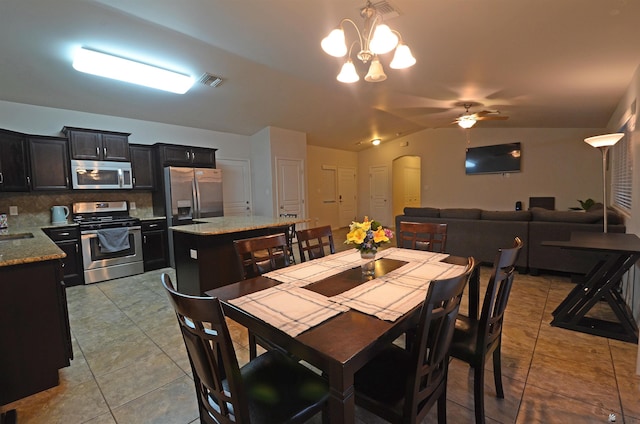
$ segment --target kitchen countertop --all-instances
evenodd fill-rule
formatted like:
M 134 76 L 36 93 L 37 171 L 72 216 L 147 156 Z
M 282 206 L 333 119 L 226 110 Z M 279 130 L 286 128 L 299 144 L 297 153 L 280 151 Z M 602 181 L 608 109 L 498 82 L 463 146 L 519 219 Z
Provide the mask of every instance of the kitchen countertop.
M 308 222 L 310 219 L 283 217 L 249 216 L 231 216 L 227 217 L 221 217 L 203 218 L 197 219 L 197 223 L 170 227 L 173 231 L 197 235 L 217 235 L 250 230 Z
M 0 267 L 65 258 L 66 254 L 41 230 L 48 229 L 70 227 L 77 227 L 79 224 L 69 221 L 65 224 L 56 225 L 50 224 L 39 226 L 29 227 L 15 226 L 5 229 L 0 229 Z M 32 238 L 25 238 L 2 240 L 2 235 L 19 235 L 25 233 L 34 235 Z M 161 219 L 166 219 L 162 216 L 149 216 L 138 217 L 143 221 Z
M 15 227 L 12 228 L 0 230 L 0 235 L 7 235 L 32 234 L 33 238 L 25 238 L 6 240 L 0 240 L 0 267 L 30 263 L 64 258 L 66 254 L 42 231 L 40 227 Z

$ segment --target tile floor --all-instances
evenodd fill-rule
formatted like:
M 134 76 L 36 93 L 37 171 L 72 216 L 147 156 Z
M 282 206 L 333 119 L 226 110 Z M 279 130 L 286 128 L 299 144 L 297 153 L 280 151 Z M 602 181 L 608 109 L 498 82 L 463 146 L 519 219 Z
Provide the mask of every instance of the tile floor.
M 160 273 L 165 270 L 174 276 L 173 270 L 167 269 L 90 285 L 67 288 L 67 293 L 75 359 L 71 366 L 60 371 L 60 385 L 4 407 L 17 409 L 19 424 L 89 423 L 93 424 L 158 423 L 186 424 L 199 422 L 190 368 L 176 320 L 160 283 Z M 505 318 L 502 355 L 505 399 L 496 399 L 491 372 L 486 374 L 485 389 L 487 423 L 608 423 L 610 413 L 616 414 L 616 423 L 640 424 L 640 376 L 635 375 L 636 345 L 551 327 L 551 313 L 572 287 L 569 278 L 545 275 L 535 277 L 517 274 Z M 448 418 L 450 423 L 473 423 L 472 372 L 466 364 L 453 359 L 450 368 L 448 391 Z M 230 324 L 240 363 L 248 361 L 246 330 L 234 322 Z M 378 423 L 383 421 L 358 408 L 358 423 Z M 482 282 L 487 280 L 490 268 L 482 267 Z M 436 422 L 435 410 L 425 421 Z M 320 423 L 319 417 L 314 417 L 313 422 Z M 486 366 L 491 371 L 491 360 Z

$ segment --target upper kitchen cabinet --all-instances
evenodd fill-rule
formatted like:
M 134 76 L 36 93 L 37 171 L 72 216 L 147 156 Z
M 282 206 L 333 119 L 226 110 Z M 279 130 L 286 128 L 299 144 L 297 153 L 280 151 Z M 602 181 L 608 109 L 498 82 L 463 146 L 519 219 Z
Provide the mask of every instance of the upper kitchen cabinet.
M 7 130 L 0 129 L 0 191 L 12 191 L 14 192 L 29 191 L 28 161 L 26 143 L 26 136 L 23 134 Z
M 160 162 L 161 167 L 170 166 L 188 166 L 210 168 L 215 168 L 215 153 L 217 149 L 176 145 L 157 143 L 154 145 L 158 149 Z
M 28 136 L 28 144 L 30 157 L 31 181 L 31 186 L 32 190 L 66 190 L 70 188 L 69 169 L 69 157 L 67 139 L 59 137 L 35 136 Z
M 119 161 L 126 162 L 130 161 L 130 157 L 128 141 L 129 133 L 123 133 L 68 127 L 64 127 L 62 131 L 68 137 L 71 151 L 71 159 L 80 160 L 88 160 Z
M 143 190 L 155 190 L 156 186 L 155 179 L 155 167 L 154 165 L 155 159 L 152 146 L 142 145 L 132 145 L 130 147 L 130 153 L 133 175 L 133 188 Z

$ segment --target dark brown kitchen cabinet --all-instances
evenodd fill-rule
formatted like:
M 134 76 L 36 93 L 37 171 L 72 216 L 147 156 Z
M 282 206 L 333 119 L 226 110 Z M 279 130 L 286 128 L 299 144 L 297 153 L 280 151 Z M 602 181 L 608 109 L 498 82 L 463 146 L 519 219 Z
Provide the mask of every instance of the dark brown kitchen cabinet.
M 70 189 L 69 156 L 67 139 L 58 137 L 36 136 L 28 136 L 28 141 L 30 161 L 31 189 L 35 191 L 44 190 L 65 190 Z
M 151 146 L 141 145 L 130 145 L 130 154 L 132 166 L 133 178 L 133 189 L 150 190 L 155 190 L 156 186 L 155 177 L 155 160 L 154 151 Z
M 11 192 L 25 192 L 29 190 L 28 158 L 26 144 L 26 136 L 23 134 L 7 130 L 0 129 L 0 191 Z
M 168 252 L 167 229 L 165 218 L 151 220 L 143 220 L 142 225 L 144 272 L 165 267 L 167 266 L 168 258 Z
M 158 150 L 160 163 L 161 167 L 170 166 L 188 166 L 208 168 L 215 168 L 215 153 L 217 149 L 209 148 L 175 145 L 158 143 L 154 145 Z
M 58 385 L 59 381 L 58 369 L 69 366 L 73 355 L 66 296 L 59 259 L 0 267 L 0 333 L 2 337 L 2 348 L 0 352 L 0 405 L 4 405 Z
M 61 260 L 62 264 L 63 278 L 66 286 L 84 285 L 84 276 L 83 261 L 81 247 L 80 234 L 77 226 L 62 226 L 64 227 L 48 228 L 43 229 L 49 238 L 54 241 L 59 248 L 64 251 L 67 256 Z
M 71 151 L 71 159 L 80 160 L 122 161 L 126 162 L 130 161 L 130 157 L 128 141 L 129 133 L 124 133 L 96 130 L 68 127 L 64 127 L 62 131 L 68 137 Z

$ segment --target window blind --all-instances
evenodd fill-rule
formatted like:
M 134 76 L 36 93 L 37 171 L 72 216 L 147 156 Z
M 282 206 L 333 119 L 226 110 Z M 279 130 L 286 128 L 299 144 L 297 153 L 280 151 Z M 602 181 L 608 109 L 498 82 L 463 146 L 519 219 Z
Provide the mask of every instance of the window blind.
M 625 135 L 611 148 L 611 164 L 612 168 L 611 181 L 612 186 L 611 190 L 612 204 L 628 212 L 631 212 L 632 198 L 632 171 L 633 167 L 631 151 L 631 133 L 629 130 L 629 122 L 621 130 Z

